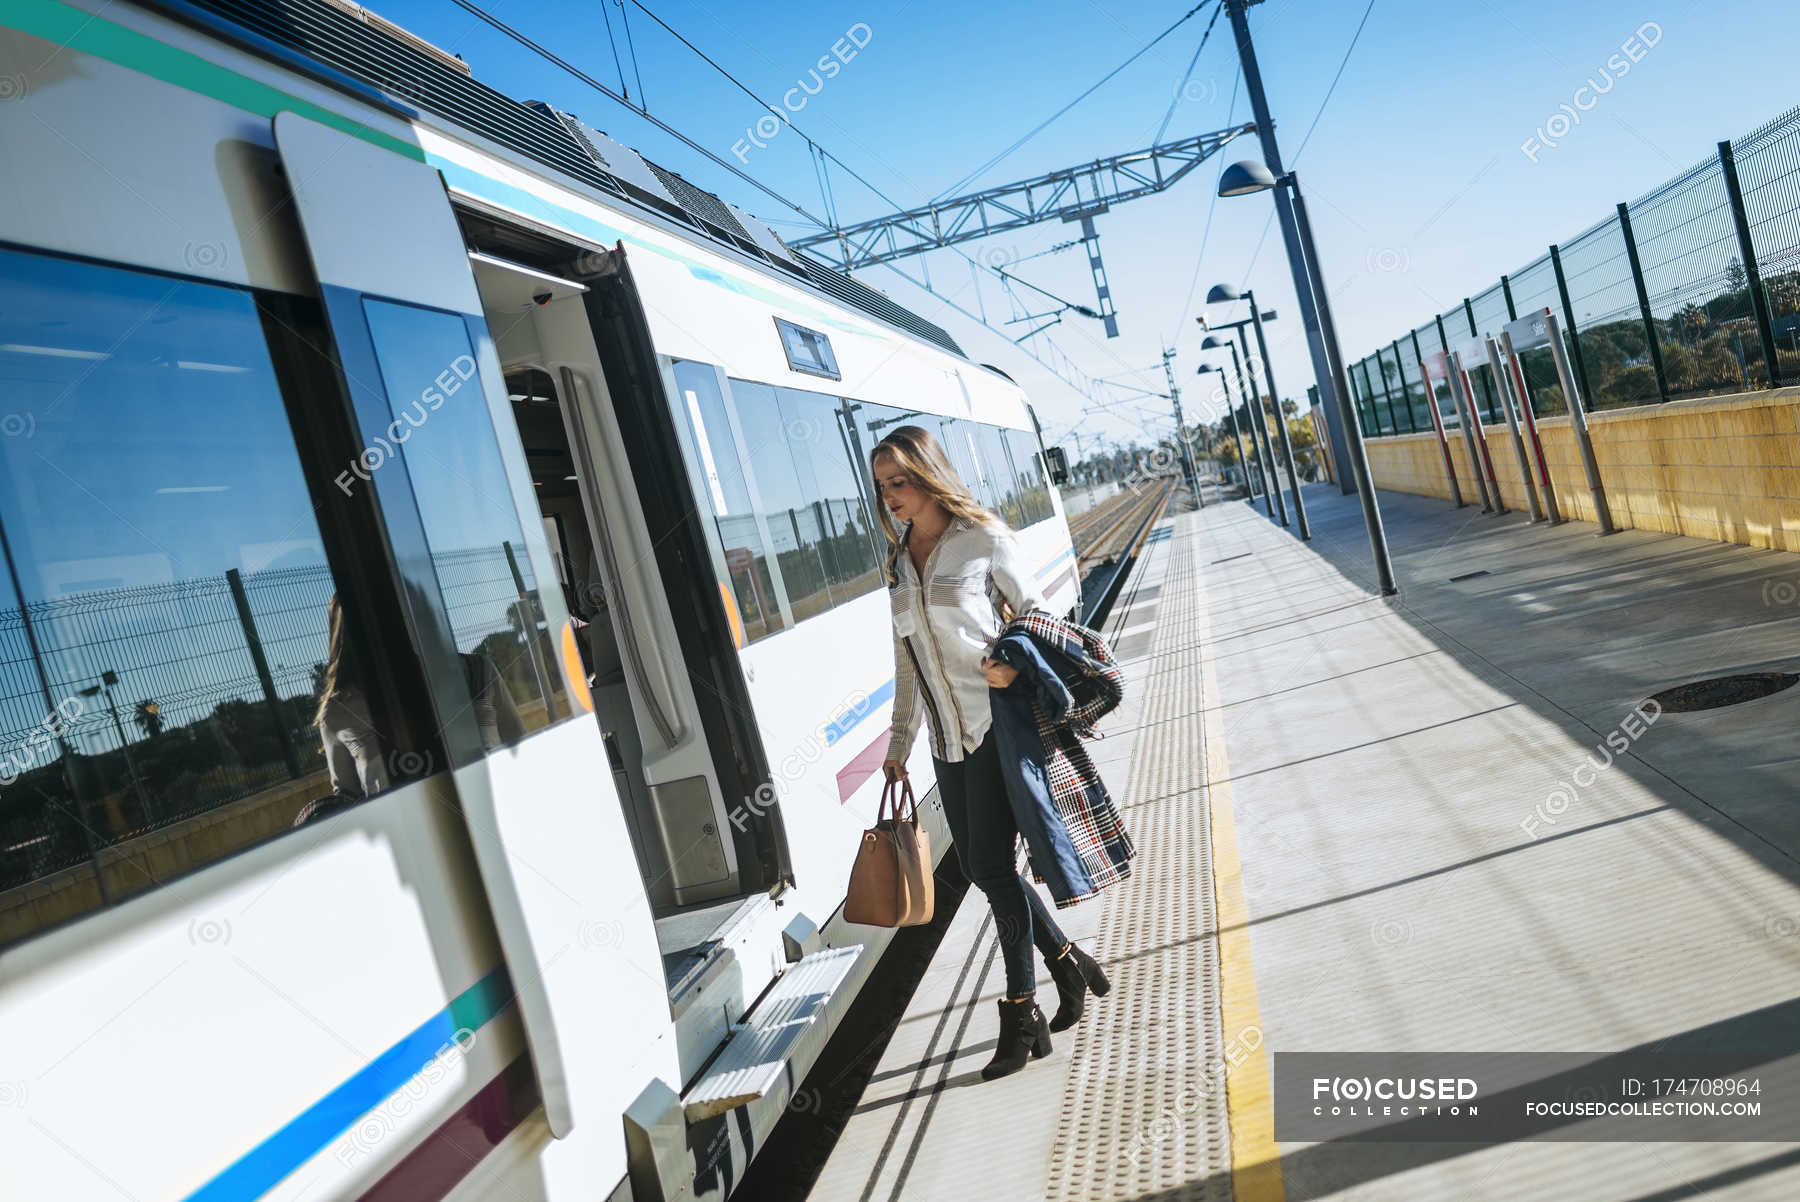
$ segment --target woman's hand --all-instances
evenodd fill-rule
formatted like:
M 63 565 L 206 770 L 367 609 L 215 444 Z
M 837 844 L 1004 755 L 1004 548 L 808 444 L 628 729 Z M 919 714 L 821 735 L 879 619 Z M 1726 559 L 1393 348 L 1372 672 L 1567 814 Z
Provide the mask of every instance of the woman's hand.
M 909 781 L 909 775 L 905 763 L 901 761 L 888 760 L 884 762 L 883 769 L 885 780 L 890 783 L 898 781 Z
M 992 689 L 1006 689 L 1016 680 L 1019 674 L 1017 669 L 998 661 L 984 657 L 981 663 L 987 682 Z

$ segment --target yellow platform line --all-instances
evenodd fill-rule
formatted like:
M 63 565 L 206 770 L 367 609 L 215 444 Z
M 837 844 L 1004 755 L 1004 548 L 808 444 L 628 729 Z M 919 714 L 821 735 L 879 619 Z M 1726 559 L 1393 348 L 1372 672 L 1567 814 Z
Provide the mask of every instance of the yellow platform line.
M 1234 1202 L 1286 1202 L 1277 1141 L 1274 1136 L 1270 1052 L 1264 1039 L 1252 961 L 1250 937 L 1231 795 L 1229 762 L 1218 695 L 1204 576 L 1196 571 L 1199 634 L 1203 676 L 1205 760 L 1219 948 L 1222 1035 L 1226 1052 L 1227 1112 L 1230 1136 Z

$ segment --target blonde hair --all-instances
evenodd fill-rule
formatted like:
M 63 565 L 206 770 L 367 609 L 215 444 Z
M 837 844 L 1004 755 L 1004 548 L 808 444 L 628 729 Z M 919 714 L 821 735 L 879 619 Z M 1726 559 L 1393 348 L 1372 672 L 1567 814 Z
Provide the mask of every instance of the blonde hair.
M 870 453 L 871 476 L 877 473 L 876 462 L 883 455 L 890 457 L 916 487 L 956 519 L 962 518 L 984 525 L 999 525 L 1000 519 L 976 500 L 937 440 L 928 430 L 916 425 L 905 425 L 896 428 L 879 442 Z M 893 565 L 901 550 L 901 535 L 887 506 L 877 503 L 878 519 L 890 543 L 887 572 L 891 582 L 893 575 Z M 877 501 L 881 497 L 879 478 L 875 480 Z

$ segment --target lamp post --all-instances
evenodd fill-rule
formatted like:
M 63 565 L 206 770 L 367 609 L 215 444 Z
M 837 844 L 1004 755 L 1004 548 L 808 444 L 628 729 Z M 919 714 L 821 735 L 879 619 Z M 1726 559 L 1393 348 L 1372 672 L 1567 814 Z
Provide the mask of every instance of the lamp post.
M 127 736 L 119 716 L 111 687 L 119 682 L 116 672 L 109 669 L 102 672 L 101 684 L 79 690 L 79 695 L 92 698 L 104 692 L 109 712 L 119 738 L 127 773 L 140 807 L 145 827 L 152 825 L 154 818 L 151 803 L 144 785 L 138 773 Z
M 1176 353 L 1173 349 L 1165 348 L 1162 355 L 1175 424 L 1176 439 L 1181 463 L 1181 469 L 1198 507 L 1203 508 L 1205 503 L 1201 497 L 1198 477 L 1184 433 L 1184 422 L 1179 390 L 1175 383 L 1173 361 Z
M 1244 480 L 1247 495 L 1252 499 L 1256 495 L 1252 483 L 1242 437 L 1236 417 L 1235 408 L 1231 402 L 1229 387 L 1224 381 L 1223 369 L 1211 363 L 1199 366 L 1196 374 L 1216 373 L 1221 376 L 1221 392 L 1224 397 L 1227 414 L 1231 427 L 1237 455 L 1237 463 Z
M 1278 188 L 1290 194 L 1303 255 L 1306 262 L 1324 348 L 1346 442 L 1349 462 L 1356 482 L 1382 595 L 1397 593 L 1386 537 L 1375 496 L 1360 428 L 1350 404 L 1350 394 L 1330 304 L 1304 198 L 1294 172 L 1288 172 L 1278 179 L 1260 162 L 1244 161 L 1233 164 L 1219 177 L 1218 196 L 1232 197 Z
M 1325 350 L 1325 336 L 1316 305 L 1308 299 L 1312 288 L 1306 264 L 1312 255 L 1302 252 L 1302 240 L 1293 203 L 1283 191 L 1275 194 L 1275 205 L 1303 325 L 1305 329 L 1311 363 L 1323 403 L 1327 438 L 1333 460 L 1341 463 L 1350 457 L 1345 441 L 1347 428 L 1331 395 L 1339 389 L 1331 373 Z M 1247 7 L 1261 0 L 1223 0 L 1237 47 L 1245 87 L 1258 134 L 1263 160 L 1279 175 L 1284 169 L 1274 123 L 1268 106 L 1257 56 L 1248 25 Z M 1347 496 L 1354 487 L 1345 473 L 1340 473 L 1340 491 Z
M 1245 289 L 1240 295 L 1250 304 L 1250 321 L 1254 329 L 1263 366 L 1263 379 L 1274 408 L 1282 458 L 1285 462 L 1287 479 L 1302 541 L 1310 541 L 1310 528 L 1301 493 L 1285 416 L 1281 411 L 1280 395 L 1273 379 L 1272 361 L 1268 349 L 1263 324 L 1265 318 L 1275 320 L 1274 310 L 1263 312 L 1258 308 L 1253 289 Z M 1240 299 L 1239 289 L 1227 283 L 1220 283 L 1210 289 L 1206 299 L 1207 304 L 1228 303 Z M 1243 331 L 1240 323 L 1238 336 L 1243 337 Z M 1244 353 L 1248 359 L 1247 346 Z
M 1285 500 L 1276 485 L 1271 453 L 1267 438 L 1266 422 L 1260 420 L 1260 405 L 1255 403 L 1237 347 L 1227 338 L 1209 335 L 1202 345 L 1211 349 L 1222 347 L 1229 351 L 1245 411 L 1245 419 L 1250 425 L 1250 436 L 1252 447 L 1257 456 L 1259 472 L 1263 482 L 1265 504 L 1270 518 L 1278 518 L 1284 527 L 1288 524 Z

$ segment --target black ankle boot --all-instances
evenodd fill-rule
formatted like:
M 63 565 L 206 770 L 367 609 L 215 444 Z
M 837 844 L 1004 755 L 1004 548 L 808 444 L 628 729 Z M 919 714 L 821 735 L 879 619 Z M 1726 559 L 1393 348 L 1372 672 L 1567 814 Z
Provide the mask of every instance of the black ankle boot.
M 1029 1058 L 1043 1058 L 1052 1051 L 1048 1024 L 1041 1010 L 1033 1000 L 1017 1001 L 1003 999 L 998 1003 L 1000 1012 L 1000 1032 L 994 1057 L 981 1071 L 983 1079 L 990 1080 L 1013 1073 L 1024 1067 Z
M 1104 996 L 1110 991 L 1110 982 L 1100 964 L 1071 942 L 1063 954 L 1048 965 L 1059 996 L 1059 1009 L 1048 1025 L 1050 1032 L 1060 1032 L 1073 1026 L 1083 1016 L 1087 992 L 1091 992 L 1096 996 Z

